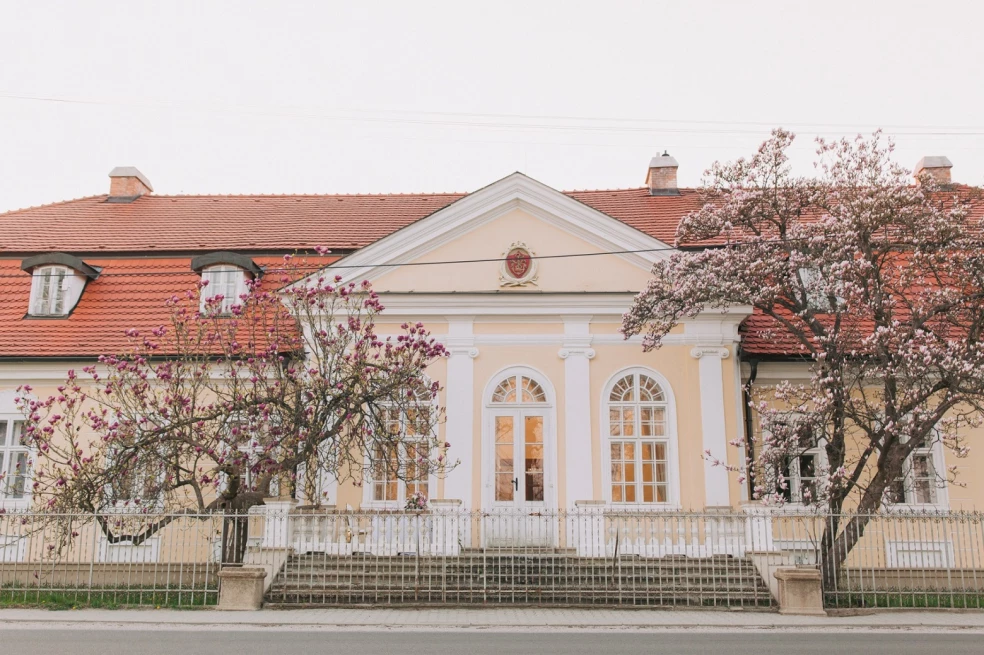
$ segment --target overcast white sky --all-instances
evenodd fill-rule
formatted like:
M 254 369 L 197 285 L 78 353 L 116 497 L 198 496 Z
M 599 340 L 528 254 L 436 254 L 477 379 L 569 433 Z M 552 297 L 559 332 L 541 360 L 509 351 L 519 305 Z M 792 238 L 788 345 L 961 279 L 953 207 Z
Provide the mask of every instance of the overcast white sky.
M 667 148 L 680 162 L 680 184 L 694 186 L 709 163 L 750 153 L 774 125 L 798 131 L 797 163 L 808 172 L 814 134 L 854 134 L 881 126 L 896 139 L 898 160 L 911 167 L 921 155 L 949 155 L 956 180 L 981 185 L 984 175 L 984 2 L 850 2 L 615 2 L 381 2 L 184 2 L 174 1 L 35 2 L 0 0 L 0 211 L 108 191 L 108 170 L 117 165 L 137 165 L 160 193 L 285 193 L 469 191 L 518 169 L 559 189 L 635 187 L 643 184 L 648 158 Z

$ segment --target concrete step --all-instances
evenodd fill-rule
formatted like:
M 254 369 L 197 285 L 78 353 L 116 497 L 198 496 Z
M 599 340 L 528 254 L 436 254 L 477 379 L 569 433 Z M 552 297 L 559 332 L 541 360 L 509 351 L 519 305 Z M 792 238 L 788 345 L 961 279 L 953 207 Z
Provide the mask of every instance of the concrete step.
M 400 605 L 413 604 L 444 605 L 539 605 L 588 606 L 712 607 L 744 607 L 769 608 L 775 606 L 768 594 L 752 595 L 727 594 L 665 595 L 615 593 L 589 596 L 567 593 L 508 594 L 447 592 L 430 594 L 378 595 L 353 593 L 349 594 L 325 594 L 267 595 L 266 608 L 311 608 L 342 605 Z
M 715 606 L 728 605 L 766 607 L 773 605 L 768 589 L 749 559 L 728 557 L 698 558 L 675 557 L 654 559 L 632 557 L 620 558 L 614 565 L 610 559 L 580 558 L 571 553 L 478 553 L 472 550 L 458 557 L 342 556 L 311 553 L 289 558 L 266 595 L 268 605 L 288 607 L 364 604 L 509 604 Z

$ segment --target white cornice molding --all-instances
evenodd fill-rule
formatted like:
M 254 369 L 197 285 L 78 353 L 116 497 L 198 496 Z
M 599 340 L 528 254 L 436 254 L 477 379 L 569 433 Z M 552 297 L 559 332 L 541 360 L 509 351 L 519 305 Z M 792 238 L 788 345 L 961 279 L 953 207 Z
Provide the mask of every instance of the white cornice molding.
M 670 246 L 610 216 L 520 173 L 515 173 L 464 197 L 448 206 L 373 243 L 336 262 L 347 267 L 339 270 L 345 281 L 374 280 L 392 270 L 393 266 L 410 262 L 474 229 L 516 209 L 521 209 L 604 250 L 656 250 L 643 253 L 625 253 L 616 255 L 648 271 L 654 263 L 669 256 Z

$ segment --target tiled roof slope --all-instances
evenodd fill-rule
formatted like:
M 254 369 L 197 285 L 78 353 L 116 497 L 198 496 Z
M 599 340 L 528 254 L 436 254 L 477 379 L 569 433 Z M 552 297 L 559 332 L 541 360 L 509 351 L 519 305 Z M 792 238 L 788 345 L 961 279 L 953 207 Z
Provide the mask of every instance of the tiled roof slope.
M 287 250 L 312 248 L 319 245 L 339 249 L 359 248 L 375 241 L 454 202 L 464 194 L 429 194 L 420 195 L 174 196 L 145 195 L 127 203 L 106 202 L 108 196 L 96 196 L 0 214 L 0 253 L 52 251 L 83 252 L 177 252 L 231 250 Z
M 676 230 L 681 218 L 690 212 L 700 209 L 702 203 L 699 191 L 692 189 L 680 189 L 680 196 L 654 196 L 645 188 L 629 189 L 564 192 L 569 196 L 670 245 L 674 245 Z
M 101 354 L 119 354 L 129 346 L 123 330 L 134 328 L 145 332 L 155 327 L 169 323 L 169 310 L 164 304 L 168 298 L 195 288 L 200 277 L 190 267 L 190 257 L 178 258 L 86 259 L 87 264 L 104 269 L 99 278 L 89 282 L 73 312 L 67 318 L 26 318 L 30 296 L 31 276 L 21 271 L 19 259 L 0 259 L 0 280 L 3 291 L 0 295 L 0 358 L 41 357 L 95 357 Z M 276 265 L 284 261 L 278 257 L 257 258 L 253 260 L 260 265 Z M 328 264 L 331 259 L 323 259 L 318 264 Z M 280 282 L 273 275 L 272 284 Z
M 181 252 L 227 250 L 279 251 L 324 246 L 341 250 L 361 248 L 462 198 L 466 194 L 414 194 L 404 195 L 195 196 L 169 196 L 147 195 L 128 203 L 107 202 L 107 196 L 96 196 L 0 214 L 0 253 L 65 251 L 74 253 L 111 252 Z M 567 195 L 671 245 L 678 221 L 686 212 L 700 207 L 697 192 L 685 189 L 680 196 L 651 196 L 646 188 L 603 191 L 572 191 Z

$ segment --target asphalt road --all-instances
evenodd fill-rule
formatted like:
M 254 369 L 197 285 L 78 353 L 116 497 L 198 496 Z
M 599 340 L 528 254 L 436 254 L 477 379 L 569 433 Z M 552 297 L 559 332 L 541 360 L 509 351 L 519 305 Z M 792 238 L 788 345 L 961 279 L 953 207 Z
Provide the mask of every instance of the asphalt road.
M 981 634 L 856 632 L 828 634 L 813 632 L 751 632 L 711 633 L 687 632 L 514 632 L 462 631 L 423 632 L 390 630 L 342 632 L 290 630 L 193 630 L 13 629 L 0 631 L 0 652 L 22 655 L 199 655 L 245 655 L 253 653 L 268 655 L 366 655 L 398 653 L 449 655 L 509 655 L 514 654 L 563 655 L 631 653 L 635 655 L 661 653 L 680 655 L 723 653 L 730 655 L 761 655 L 765 653 L 795 653 L 799 655 L 857 653 L 895 655 L 942 653 L 949 655 L 977 654 L 983 652 Z

